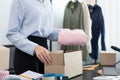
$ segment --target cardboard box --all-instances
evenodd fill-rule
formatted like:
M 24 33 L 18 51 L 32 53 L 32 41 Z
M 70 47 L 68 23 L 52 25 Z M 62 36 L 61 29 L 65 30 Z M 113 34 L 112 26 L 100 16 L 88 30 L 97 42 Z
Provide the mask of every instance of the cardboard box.
M 58 73 L 63 74 L 69 77 L 69 78 L 79 75 L 83 73 L 82 68 L 82 52 L 81 51 L 77 51 L 71 52 L 63 53 L 63 51 L 58 51 L 56 52 L 52 52 L 50 53 L 53 60 L 53 63 L 50 65 L 45 65 L 45 73 Z
M 106 66 L 113 66 L 116 62 L 116 53 L 115 52 L 107 51 L 101 51 L 100 54 L 100 64 Z
M 9 69 L 9 53 L 10 55 L 9 51 L 10 52 L 9 48 L 2 46 L 0 46 L 0 70 Z

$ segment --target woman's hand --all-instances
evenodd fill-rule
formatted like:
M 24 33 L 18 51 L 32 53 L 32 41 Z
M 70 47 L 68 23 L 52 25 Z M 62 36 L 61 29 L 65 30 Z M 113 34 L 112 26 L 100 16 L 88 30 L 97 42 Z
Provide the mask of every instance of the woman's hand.
M 51 64 L 52 63 L 52 59 L 50 55 L 48 50 L 45 48 L 41 46 L 37 45 L 35 49 L 35 52 L 38 59 L 42 61 L 41 62 L 45 63 L 46 64 Z

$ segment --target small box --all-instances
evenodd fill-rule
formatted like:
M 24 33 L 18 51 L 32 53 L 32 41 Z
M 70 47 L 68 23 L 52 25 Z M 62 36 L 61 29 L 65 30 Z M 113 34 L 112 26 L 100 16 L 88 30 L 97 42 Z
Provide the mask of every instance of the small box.
M 9 51 L 10 52 L 9 48 L 2 46 L 0 46 L 0 70 L 9 69 L 9 53 L 10 55 Z
M 51 52 L 50 54 L 53 60 L 53 63 L 49 65 L 45 65 L 45 73 L 58 73 L 63 74 L 69 77 L 70 78 L 74 77 L 75 76 L 79 75 L 83 73 L 82 68 L 82 52 L 81 51 L 77 51 L 71 52 L 63 53 L 63 51 L 58 51 L 56 52 Z
M 116 53 L 115 52 L 107 51 L 101 51 L 100 54 L 100 64 L 106 66 L 114 66 L 114 65 L 116 62 Z

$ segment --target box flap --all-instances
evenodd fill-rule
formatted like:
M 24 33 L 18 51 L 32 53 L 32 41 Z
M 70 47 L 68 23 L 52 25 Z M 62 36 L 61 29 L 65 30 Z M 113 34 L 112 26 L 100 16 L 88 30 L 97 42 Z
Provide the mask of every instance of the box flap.
M 2 46 L 0 46 L 0 68 L 1 70 L 8 69 L 9 69 L 9 59 L 10 53 L 8 52 L 10 52 L 9 48 Z
M 1 45 L 0 46 L 0 50 L 3 50 L 10 49 Z
M 53 61 L 51 65 L 60 65 L 60 66 L 64 65 L 64 55 L 62 51 L 57 51 L 55 52 L 50 52 L 50 56 L 51 55 Z
M 72 52 L 69 52 L 64 54 L 64 59 L 65 65 L 73 65 L 77 64 L 81 65 L 82 57 L 82 51 L 76 51 Z
M 76 64 L 76 65 L 69 66 L 65 66 L 65 75 L 69 77 L 70 78 L 77 76 L 81 74 L 83 74 L 83 72 L 82 65 L 80 65 Z

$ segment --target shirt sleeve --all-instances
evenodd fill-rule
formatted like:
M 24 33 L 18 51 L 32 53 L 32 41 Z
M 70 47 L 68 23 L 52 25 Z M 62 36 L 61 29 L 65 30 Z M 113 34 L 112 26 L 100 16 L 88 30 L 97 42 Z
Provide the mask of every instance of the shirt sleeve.
M 53 29 L 52 32 L 48 37 L 49 40 L 54 41 L 58 41 L 58 37 L 59 29 Z
M 24 7 L 22 3 L 21 4 L 22 0 L 13 0 L 12 5 L 11 3 L 11 8 L 9 20 L 8 27 L 8 31 L 6 35 L 6 36 L 13 44 L 14 45 L 19 49 L 28 54 L 33 55 L 34 55 L 34 50 L 37 44 L 33 42 L 28 40 L 27 37 L 28 36 L 26 36 L 20 32 L 20 28 L 22 27 L 22 24 L 24 20 Z

